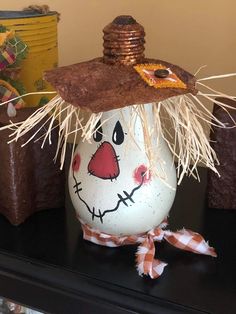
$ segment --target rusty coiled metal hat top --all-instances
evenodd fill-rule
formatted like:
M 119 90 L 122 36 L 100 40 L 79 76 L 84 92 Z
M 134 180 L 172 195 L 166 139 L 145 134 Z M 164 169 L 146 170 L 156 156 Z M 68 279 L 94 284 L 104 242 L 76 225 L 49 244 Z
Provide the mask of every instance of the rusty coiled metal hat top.
M 145 34 L 144 29 L 132 16 L 126 15 L 122 15 L 115 18 L 112 23 L 108 25 L 103 29 L 104 35 L 104 44 L 103 42 L 104 50 L 103 49 L 104 56 L 103 58 L 105 63 L 109 64 L 113 64 L 118 63 L 126 65 L 134 65 L 140 63 L 144 60 L 144 52 L 145 48 L 144 45 L 145 41 L 144 38 Z

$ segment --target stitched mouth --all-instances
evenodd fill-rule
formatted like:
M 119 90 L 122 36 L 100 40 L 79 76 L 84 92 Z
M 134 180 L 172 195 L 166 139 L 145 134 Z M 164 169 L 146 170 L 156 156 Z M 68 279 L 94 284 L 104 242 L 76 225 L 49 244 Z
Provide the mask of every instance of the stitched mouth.
M 96 210 L 95 207 L 90 207 L 86 201 L 81 197 L 80 192 L 82 191 L 81 182 L 78 182 L 73 171 L 73 178 L 75 183 L 73 187 L 75 190 L 75 192 L 82 203 L 86 206 L 87 210 L 91 213 L 93 221 L 96 218 L 100 219 L 100 222 L 103 223 L 103 217 L 108 213 L 114 212 L 118 210 L 121 204 L 123 204 L 128 207 L 129 206 L 129 202 L 134 203 L 133 197 L 136 192 L 136 191 L 140 189 L 144 182 L 144 179 L 145 173 L 141 173 L 141 179 L 142 177 L 140 184 L 134 187 L 130 193 L 126 192 L 128 191 L 123 191 L 123 195 L 118 193 L 117 194 L 118 199 L 115 208 L 104 210 L 102 213 L 100 209 Z

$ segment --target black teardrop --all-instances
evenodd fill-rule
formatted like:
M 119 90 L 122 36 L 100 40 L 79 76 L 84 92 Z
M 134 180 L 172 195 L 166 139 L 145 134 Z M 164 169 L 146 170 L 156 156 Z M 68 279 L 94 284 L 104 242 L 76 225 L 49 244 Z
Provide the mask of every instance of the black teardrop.
M 96 125 L 95 128 L 96 132 L 94 132 L 93 137 L 94 141 L 99 142 L 101 141 L 103 136 L 103 132 L 101 124 L 101 121 L 99 120 Z
M 114 129 L 112 139 L 115 144 L 118 145 L 122 144 L 124 140 L 124 133 L 121 125 L 119 121 L 117 121 Z

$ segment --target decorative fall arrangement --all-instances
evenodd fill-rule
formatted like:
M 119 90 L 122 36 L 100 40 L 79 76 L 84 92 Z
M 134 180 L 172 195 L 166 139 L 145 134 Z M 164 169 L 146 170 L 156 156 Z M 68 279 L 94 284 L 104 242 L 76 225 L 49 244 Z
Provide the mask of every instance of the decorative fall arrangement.
M 9 30 L 4 26 L 0 24 L 0 101 L 2 102 L 10 100 L 26 92 L 22 83 L 19 79 L 19 74 L 21 70 L 20 65 L 22 60 L 26 58 L 28 50 L 27 46 L 19 37 L 13 30 Z M 16 109 L 19 109 L 25 106 L 24 101 L 20 98 L 16 100 L 8 103 L 8 107 L 7 112 L 9 117 L 12 117 L 16 115 Z
M 39 94 L 35 93 L 27 96 L 24 100 L 25 106 L 30 107 L 44 104 L 49 101 L 48 96 L 43 95 L 43 92 L 52 90 L 52 87 L 42 77 L 44 71 L 54 68 L 58 65 L 57 25 L 58 21 L 58 13 L 54 11 L 50 11 L 50 9 L 47 5 L 39 6 L 30 6 L 21 11 L 8 11 L 0 10 L 0 35 L 4 42 L 2 48 L 0 44 L 0 51 L 5 51 L 5 56 L 2 55 L 4 63 L 7 67 L 7 71 L 2 72 L 0 67 L 0 79 L 2 73 L 6 77 L 8 82 L 15 88 L 20 95 L 29 92 L 42 92 Z M 13 98 L 13 94 L 7 97 L 3 98 L 6 100 Z M 0 63 L 2 61 L 0 56 Z
M 82 225 L 85 239 L 98 244 L 112 247 L 131 244 L 138 244 L 136 261 L 139 274 L 156 278 L 161 275 L 166 263 L 155 259 L 155 241 L 159 242 L 165 240 L 174 246 L 184 250 L 216 257 L 216 253 L 199 234 L 185 229 L 175 232 L 168 230 L 166 218 L 174 200 L 177 181 L 180 185 L 184 175 L 191 175 L 198 179 L 197 165 L 199 162 L 216 172 L 217 157 L 204 131 L 202 124 L 214 125 L 223 128 L 227 127 L 204 106 L 202 99 L 213 101 L 216 96 L 232 97 L 220 93 L 205 85 L 205 81 L 232 76 L 236 74 L 222 75 L 199 79 L 177 66 L 164 61 L 144 57 L 144 28 L 130 16 L 118 16 L 113 22 L 104 28 L 104 56 L 86 62 L 47 71 L 44 78 L 53 85 L 56 90 L 57 95 L 45 105 L 41 107 L 22 123 L 12 123 L 8 126 L 12 131 L 10 142 L 16 141 L 45 119 L 24 145 L 28 142 L 38 139 L 38 132 L 48 125 L 44 133 L 42 147 L 47 141 L 51 144 L 51 131 L 58 125 L 58 144 L 55 158 L 60 158 L 62 168 L 65 159 L 66 145 L 69 136 L 73 136 L 73 154 L 69 175 L 69 192 L 78 217 Z M 217 104 L 226 110 L 232 107 L 218 100 Z M 83 109 L 90 113 L 88 121 L 84 120 Z M 79 131 L 82 139 L 76 148 Z M 175 169 L 174 157 L 178 163 Z

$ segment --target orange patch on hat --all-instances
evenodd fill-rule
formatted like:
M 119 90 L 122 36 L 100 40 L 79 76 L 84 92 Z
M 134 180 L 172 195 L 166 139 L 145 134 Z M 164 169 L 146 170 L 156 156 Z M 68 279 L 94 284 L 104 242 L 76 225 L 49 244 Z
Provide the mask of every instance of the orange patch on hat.
M 187 89 L 187 87 L 185 83 L 181 80 L 178 77 L 175 73 L 173 73 L 171 69 L 166 67 L 161 64 L 139 64 L 135 66 L 134 67 L 134 68 L 139 74 L 144 81 L 150 86 L 152 86 L 158 89 L 159 88 L 176 88 Z

